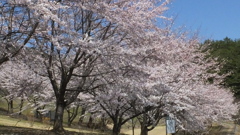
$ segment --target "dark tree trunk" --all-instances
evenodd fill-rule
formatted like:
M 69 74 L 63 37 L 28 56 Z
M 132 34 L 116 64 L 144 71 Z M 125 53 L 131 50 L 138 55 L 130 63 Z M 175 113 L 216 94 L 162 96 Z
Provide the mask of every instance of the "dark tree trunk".
M 9 113 L 9 102 L 7 98 L 5 98 L 5 99 L 7 103 L 7 113 Z
M 55 114 L 55 118 L 53 127 L 53 131 L 57 133 L 64 133 L 63 124 L 63 117 L 65 106 L 64 101 L 62 104 L 61 102 L 57 102 Z
M 10 108 L 12 114 L 13 112 L 13 100 L 11 99 L 10 104 Z
M 93 120 L 92 115 L 90 115 L 89 120 L 87 126 L 87 127 L 92 128 L 93 126 Z
M 148 135 L 148 129 L 145 125 L 141 125 L 141 134 L 139 135 Z
M 121 120 L 114 120 L 114 121 L 113 125 L 114 123 L 112 131 L 112 135 L 119 135 L 120 133 L 121 128 L 122 124 L 121 126 Z
M 119 135 L 120 133 L 121 125 L 119 126 L 118 124 L 114 124 L 112 132 L 112 135 Z
M 12 99 L 8 100 L 6 98 L 8 105 L 8 113 L 13 113 L 13 100 Z
M 148 131 L 147 122 L 147 118 L 146 114 L 142 114 L 142 121 L 140 121 L 141 129 L 141 131 L 140 135 L 148 135 Z
M 22 113 L 22 111 L 24 100 L 22 96 L 20 106 L 19 115 L 23 114 Z

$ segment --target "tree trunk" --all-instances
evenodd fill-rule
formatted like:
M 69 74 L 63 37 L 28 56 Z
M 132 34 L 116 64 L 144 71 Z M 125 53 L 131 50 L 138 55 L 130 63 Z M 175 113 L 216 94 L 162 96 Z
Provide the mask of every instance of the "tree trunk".
M 63 124 L 63 116 L 65 107 L 64 103 L 57 102 L 56 112 L 55 110 L 56 114 L 55 112 L 55 118 L 53 127 L 53 131 L 57 133 L 62 133 L 60 134 L 64 133 Z
M 68 115 L 68 127 L 72 126 L 71 125 L 71 121 L 70 123 L 71 119 L 70 121 L 71 117 L 72 114 L 70 113 L 72 113 L 70 109 L 65 110 L 67 111 Z
M 135 132 L 134 132 L 136 124 L 136 120 L 135 122 L 133 118 L 132 121 L 132 135 L 135 135 Z
M 78 113 L 79 106 L 78 104 L 76 108 L 72 108 L 72 112 L 71 113 L 71 109 L 69 109 L 67 110 L 68 114 L 68 125 L 70 128 L 73 121 L 76 117 Z
M 141 125 L 141 134 L 139 135 L 148 135 L 148 129 L 145 125 Z
M 103 114 L 101 118 L 100 125 L 99 123 L 101 131 L 103 131 L 104 132 L 107 126 L 106 121 L 105 115 Z
M 86 111 L 85 107 L 82 107 L 81 111 L 81 115 L 79 119 L 78 123 L 80 126 L 83 122 L 84 118 L 83 114 L 84 115 Z
M 92 128 L 93 126 L 93 118 L 91 113 L 89 119 L 87 126 L 88 128 Z
M 23 96 L 21 99 L 20 106 L 19 115 L 23 114 L 22 113 L 22 110 L 24 101 Z
M 142 121 L 139 121 L 141 126 L 141 131 L 140 135 L 148 135 L 147 121 L 147 117 L 146 114 L 142 114 Z
M 114 122 L 113 128 L 112 131 L 112 135 L 119 135 L 120 134 L 121 124 L 117 122 Z
M 9 102 L 8 100 L 8 113 L 13 113 L 13 100 L 11 98 Z
M 7 105 L 8 108 L 7 111 L 8 115 L 10 112 L 10 108 L 9 104 L 10 106 L 8 99 L 5 98 L 5 99 L 7 102 L 8 107 Z

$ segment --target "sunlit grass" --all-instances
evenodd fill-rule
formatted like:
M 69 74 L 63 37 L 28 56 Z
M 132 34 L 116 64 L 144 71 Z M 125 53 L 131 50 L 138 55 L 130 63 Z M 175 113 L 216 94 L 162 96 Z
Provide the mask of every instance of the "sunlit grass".
M 41 122 L 34 121 L 33 114 L 31 109 L 28 109 L 23 112 L 23 114 L 25 117 L 25 119 L 21 118 L 22 117 L 17 118 L 13 118 L 9 116 L 5 115 L 0 115 L 0 125 L 7 126 L 11 126 L 27 128 L 31 128 L 45 130 L 51 130 L 52 128 L 52 123 L 48 122 L 41 123 Z M 222 133 L 230 133 L 234 131 L 235 126 L 233 122 L 222 122 L 221 125 L 215 124 L 213 124 L 213 127 L 209 129 L 211 135 L 219 135 Z M 63 128 L 69 131 L 71 131 L 84 133 L 103 134 L 110 134 L 109 131 L 104 133 L 97 130 L 87 128 L 78 126 L 75 124 L 75 128 L 71 128 L 65 127 Z M 161 123 L 163 124 L 161 124 L 151 131 L 150 130 L 149 135 L 166 134 L 166 131 L 164 122 Z M 128 124 L 123 126 L 122 133 L 130 135 L 132 134 L 131 123 L 131 122 Z M 7 104 L 5 100 L 1 99 L 0 102 L 0 108 L 7 110 Z M 18 101 L 15 100 L 13 103 L 14 103 L 14 110 L 15 114 L 19 110 L 18 105 Z M 138 122 L 136 129 L 135 127 L 134 133 L 137 135 L 140 134 L 140 126 Z M 235 125 L 237 126 L 236 130 L 235 135 L 240 135 L 240 125 Z M 64 117 L 64 124 L 66 127 L 67 123 L 67 113 L 65 110 Z M 77 122 L 79 117 L 78 115 L 74 121 L 74 123 L 78 123 Z M 80 113 L 81 109 L 79 109 Z
M 0 125 L 7 126 L 13 126 L 18 127 L 29 128 L 45 130 L 51 130 L 52 128 L 52 126 L 48 124 L 45 124 L 38 122 L 31 121 L 19 119 L 11 118 L 10 116 L 0 115 Z M 100 134 L 98 135 L 103 134 L 101 135 L 106 134 L 108 133 L 104 133 L 94 130 L 87 129 L 81 128 L 77 129 L 71 128 L 64 128 L 65 130 L 84 133 L 89 133 Z
M 34 114 L 32 109 L 31 108 L 27 109 L 22 112 L 23 115 L 22 116 L 26 118 L 24 119 L 20 117 L 18 119 L 16 113 L 20 112 L 19 111 L 19 100 L 14 100 L 13 104 L 14 110 L 13 108 L 14 113 L 13 114 L 17 117 L 15 118 L 13 118 L 9 116 L 5 115 L 0 115 L 0 125 L 7 126 L 13 126 L 26 128 L 30 128 L 46 130 L 51 130 L 52 128 L 52 124 L 54 123 L 46 122 L 43 123 L 35 121 L 33 117 L 34 117 Z M 66 127 L 67 125 L 67 113 L 68 112 L 64 111 L 64 115 L 63 122 L 65 127 L 63 128 L 70 131 L 85 133 L 105 134 L 107 133 L 102 133 L 99 131 L 83 127 L 76 127 L 76 126 L 73 128 Z M 2 98 L 0 98 L 0 108 L 7 110 L 8 106 L 6 101 Z M 79 116 L 77 116 L 76 119 L 74 119 L 73 123 L 77 123 L 79 118 Z M 81 110 L 81 108 L 79 108 L 78 112 L 82 111 Z M 25 102 L 24 105 L 26 104 Z
M 0 115 L 0 125 L 9 126 L 23 127 L 28 128 L 45 129 L 43 130 L 50 129 L 50 125 L 44 124 L 37 122 L 24 120 L 22 119 L 18 119 L 12 118 L 9 116 Z
M 166 131 L 165 126 L 159 126 L 155 127 L 152 131 L 149 131 L 148 135 L 165 135 L 166 133 Z M 139 135 L 141 130 L 139 129 L 141 128 L 138 128 L 134 130 L 134 134 Z M 122 132 L 125 134 L 132 135 L 132 130 L 127 130 L 129 131 Z

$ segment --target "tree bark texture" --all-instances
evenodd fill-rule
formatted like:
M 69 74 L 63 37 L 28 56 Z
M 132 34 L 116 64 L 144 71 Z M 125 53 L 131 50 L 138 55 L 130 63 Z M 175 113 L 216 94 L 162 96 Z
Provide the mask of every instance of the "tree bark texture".
M 121 123 L 120 123 L 116 121 L 114 121 L 114 123 L 112 131 L 112 135 L 119 135 L 120 134 L 121 126 L 122 126 Z
M 141 134 L 139 135 L 148 135 L 148 129 L 145 125 L 141 125 Z
M 57 133 L 62 133 L 60 134 L 64 133 L 63 124 L 63 116 L 65 107 L 64 103 L 57 102 L 57 106 L 56 109 L 55 113 L 56 111 L 55 118 L 53 127 L 53 131 Z
M 147 122 L 147 118 L 146 114 L 141 115 L 144 116 L 142 118 L 142 122 L 140 122 L 141 127 L 141 131 L 140 135 L 148 135 L 148 131 Z

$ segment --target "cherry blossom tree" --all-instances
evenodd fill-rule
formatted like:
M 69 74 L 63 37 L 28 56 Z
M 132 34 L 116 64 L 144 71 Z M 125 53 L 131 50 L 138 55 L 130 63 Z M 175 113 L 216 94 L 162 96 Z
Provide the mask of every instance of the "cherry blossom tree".
M 208 62 L 204 61 L 204 54 L 200 53 L 199 48 L 198 40 L 194 38 L 189 39 L 183 34 L 179 35 L 176 33 L 168 31 L 167 37 L 164 31 L 158 30 L 160 36 L 154 38 L 153 46 L 149 45 L 147 49 L 142 49 L 142 53 L 129 54 L 129 58 L 132 58 L 140 62 L 134 65 L 128 65 L 127 68 L 120 70 L 114 75 L 105 77 L 110 83 L 106 86 L 101 88 L 107 90 L 101 90 L 94 94 L 97 103 L 94 109 L 99 111 L 99 107 L 105 111 L 113 121 L 113 134 L 119 134 L 121 125 L 131 118 L 138 116 L 143 116 L 140 120 L 142 130 L 141 135 L 147 135 L 148 130 L 153 129 L 161 117 L 172 116 L 176 121 L 179 128 L 190 132 L 197 131 L 204 131 L 211 122 L 218 122 L 222 120 L 229 120 L 236 113 L 238 105 L 233 103 L 234 99 L 231 93 L 226 89 L 222 88 L 216 84 L 210 84 L 207 80 L 209 76 L 213 76 L 213 74 L 208 74 L 204 71 L 213 65 L 214 65 L 214 61 Z M 215 73 L 215 77 L 220 79 L 222 78 Z M 115 66 L 120 66 L 120 64 L 115 64 Z
M 159 117 L 167 115 L 175 118 L 179 126 L 183 129 L 189 130 L 193 127 L 198 130 L 204 128 L 207 121 L 218 120 L 221 118 L 229 118 L 236 111 L 236 105 L 232 104 L 233 99 L 231 94 L 218 87 L 214 84 L 207 84 L 206 79 L 210 75 L 203 73 L 207 67 L 212 65 L 212 63 L 207 64 L 202 62 L 203 58 L 202 54 L 196 51 L 198 46 L 198 41 L 193 38 L 188 39 L 184 34 L 179 34 L 172 31 L 168 28 L 160 28 L 156 25 L 157 19 L 168 20 L 163 14 L 167 8 L 168 0 L 96 0 L 70 0 L 66 1 L 60 0 L 21 0 L 17 1 L 11 0 L 4 2 L 11 6 L 19 5 L 19 8 L 6 8 L 5 4 L 1 5 L 2 11 L 1 19 L 5 21 L 1 25 L 1 38 L 3 45 L 12 44 L 11 48 L 18 50 L 13 53 L 8 53 L 9 49 L 2 52 L 1 57 L 8 60 L 21 50 L 27 43 L 26 52 L 22 58 L 27 67 L 29 77 L 26 82 L 37 84 L 47 77 L 49 79 L 44 83 L 52 85 L 45 92 L 51 89 L 55 96 L 56 108 L 55 121 L 52 129 L 57 132 L 64 132 L 63 125 L 63 114 L 65 109 L 78 100 L 82 101 L 80 94 L 91 94 L 91 107 L 90 111 L 99 110 L 99 112 L 107 114 L 114 122 L 113 135 L 119 134 L 122 124 L 133 118 L 142 114 L 146 114 L 155 109 L 162 113 Z M 2 14 L 4 10 L 10 11 L 6 15 Z M 10 20 L 15 17 L 19 19 L 15 21 Z M 221 96 L 222 100 L 215 97 L 213 96 Z M 21 81 L 25 77 L 19 76 Z M 39 81 L 32 78 L 38 78 L 40 76 Z M 11 82 L 15 84 L 23 84 L 16 82 Z M 21 9 L 26 12 L 18 12 Z M 13 27 L 8 29 L 7 25 Z
M 43 17 L 39 19 L 39 26 L 33 36 L 34 42 L 30 42 L 32 47 L 39 53 L 39 58 L 30 61 L 31 65 L 38 65 L 47 71 L 46 77 L 48 76 L 54 91 L 56 98 L 56 115 L 53 130 L 58 131 L 63 131 L 62 124 L 63 110 L 69 105 L 75 101 L 80 92 L 90 92 L 102 86 L 102 75 L 110 73 L 119 68 L 114 66 L 115 63 L 120 63 L 123 61 L 128 61 L 127 56 L 123 53 L 132 53 L 127 50 L 131 48 L 145 47 L 150 40 L 152 31 L 157 28 L 154 21 L 157 17 L 161 17 L 162 12 L 167 9 L 164 5 L 169 1 L 150 1 L 146 0 L 142 1 L 133 0 L 123 1 L 113 1 L 109 0 L 93 1 L 89 0 L 83 1 L 64 1 L 48 2 L 44 1 L 37 1 L 36 5 L 48 5 L 51 9 L 52 16 L 47 12 L 43 14 Z M 35 12 L 40 14 L 41 10 Z M 124 62 L 122 67 L 125 67 Z
M 19 60 L 15 61 L 12 60 L 7 62 L 0 69 L 0 77 L 1 81 L 0 82 L 0 86 L 6 90 L 7 94 L 3 97 L 9 101 L 11 107 L 12 109 L 13 100 L 20 99 L 19 115 L 20 113 L 26 109 L 31 108 L 35 109 L 51 103 L 53 102 L 53 93 L 50 86 L 50 83 L 47 78 L 42 77 L 35 73 L 23 62 Z M 29 102 L 24 107 L 23 104 L 24 100 L 25 101 Z M 13 111 L 10 112 L 13 113 Z
M 207 64 L 204 60 L 204 55 L 198 51 L 199 49 L 198 41 L 194 38 L 187 39 L 184 35 L 179 35 L 172 33 L 167 37 L 172 39 L 162 41 L 160 46 L 156 47 L 154 51 L 157 52 L 151 54 L 157 58 L 158 58 L 159 62 L 156 62 L 150 59 L 148 60 L 148 64 L 154 68 L 150 68 L 152 73 L 150 77 L 157 82 L 160 82 L 166 85 L 171 90 L 166 94 L 161 110 L 163 114 L 168 115 L 175 118 L 177 122 L 179 127 L 185 130 L 191 131 L 204 130 L 209 122 L 218 121 L 226 119 L 231 119 L 231 117 L 236 111 L 238 106 L 235 104 L 233 104 L 234 99 L 231 93 L 226 89 L 221 88 L 217 84 L 211 84 L 206 81 L 208 77 L 214 74 L 207 74 L 205 70 L 214 65 L 214 61 L 210 60 Z M 221 77 L 215 74 L 214 77 L 221 79 Z
M 101 112 L 101 113 L 105 113 L 112 119 L 113 123 L 113 125 L 112 134 L 116 135 L 120 133 L 121 127 L 124 124 L 130 120 L 137 117 L 138 116 L 143 115 L 151 111 L 160 108 L 161 110 L 162 106 L 161 101 L 164 100 L 164 96 L 168 91 L 169 90 L 165 87 L 158 87 L 154 95 L 154 92 L 148 89 L 145 85 L 146 83 L 142 82 L 142 83 L 135 81 L 135 83 L 134 84 L 132 80 L 130 79 L 134 79 L 128 76 L 129 77 L 123 78 L 118 78 L 119 80 L 113 84 L 109 85 L 105 90 L 98 91 L 94 97 L 96 101 L 96 105 L 92 107 L 89 111 L 103 110 Z M 157 102 L 153 102 L 154 99 Z M 143 78 L 142 80 L 146 79 L 147 78 Z M 138 75 L 135 76 L 139 77 Z M 151 100 L 152 102 L 149 101 Z
M 36 1 L 22 0 L 1 0 L 0 7 L 0 48 L 1 46 L 0 55 L 0 66 L 4 66 L 1 72 L 1 76 L 2 80 L 4 89 L 7 93 L 5 96 L 6 99 L 10 99 L 10 104 L 12 104 L 12 98 L 20 95 L 29 90 L 31 86 L 31 92 L 35 86 L 31 85 L 29 87 L 27 83 L 32 83 L 32 77 L 27 70 L 23 72 L 28 74 L 25 75 L 30 75 L 29 77 L 24 77 L 21 73 L 20 69 L 26 70 L 26 68 L 22 68 L 24 64 L 18 63 L 20 68 L 18 69 L 12 62 L 18 62 L 19 58 L 15 59 L 16 56 L 25 56 L 26 52 L 25 47 L 29 45 L 33 41 L 32 38 L 36 31 L 39 25 L 39 20 L 44 17 L 46 18 L 50 16 L 54 17 L 49 6 L 52 2 L 42 0 L 40 5 L 36 4 Z M 8 61 L 13 61 L 7 64 L 6 62 Z M 7 82 L 3 82 L 8 80 L 6 79 L 11 79 Z M 24 89 L 24 88 L 28 89 L 25 92 Z M 51 8 L 55 8 L 52 5 Z M 18 81 L 15 79 L 21 79 Z M 25 86 L 19 86 L 23 84 Z M 13 86 L 15 88 L 9 88 Z M 31 80 L 26 80 L 28 78 Z M 6 74 L 9 73 L 9 75 Z
M 38 15 L 34 14 L 32 9 L 34 8 L 31 4 L 33 4 L 29 1 L 25 0 L 13 1 L 15 0 L 2 0 L 0 4 L 0 44 L 1 48 L 0 55 L 0 65 L 16 56 L 24 47 L 30 40 L 33 35 L 34 34 L 39 23 L 38 20 L 41 15 Z M 35 8 L 36 10 L 41 9 L 39 8 Z

